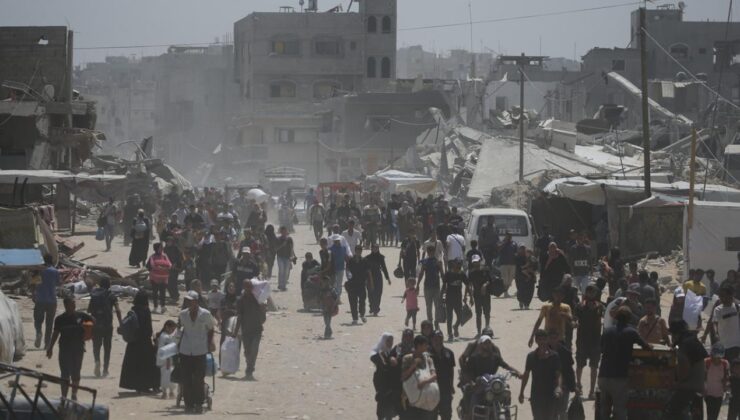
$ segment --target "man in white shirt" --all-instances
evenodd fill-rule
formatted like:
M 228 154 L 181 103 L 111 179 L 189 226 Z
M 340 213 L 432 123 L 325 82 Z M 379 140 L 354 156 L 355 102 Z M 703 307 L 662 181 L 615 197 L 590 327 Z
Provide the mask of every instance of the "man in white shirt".
M 355 250 L 356 246 L 360 244 L 362 237 L 361 232 L 355 229 L 355 221 L 351 219 L 348 222 L 348 229 L 343 232 L 342 231 L 342 235 L 345 239 L 350 250 Z
M 206 355 L 215 351 L 214 332 L 215 322 L 213 317 L 209 311 L 199 305 L 198 293 L 191 290 L 185 297 L 188 307 L 179 314 L 179 325 L 182 330 L 179 351 L 182 389 L 186 412 L 191 413 L 202 413 L 202 408 L 205 397 L 203 384 L 206 372 Z
M 340 233 L 340 228 L 338 224 L 334 224 L 332 227 L 332 234 L 326 237 L 328 244 L 333 244 L 334 240 L 336 239 L 335 236 L 339 238 L 341 244 L 344 248 L 349 259 L 353 256 L 352 249 L 350 248 L 346 238 Z
M 446 251 L 446 255 L 447 263 L 454 260 L 458 260 L 462 262 L 464 258 L 465 240 L 463 236 L 456 232 L 452 232 L 454 233 L 448 235 L 446 240 L 447 244 Z
M 714 310 L 713 317 L 714 327 L 720 342 L 725 349 L 725 358 L 731 361 L 740 356 L 740 306 L 733 300 L 734 290 L 731 286 L 722 286 L 719 291 L 720 304 Z

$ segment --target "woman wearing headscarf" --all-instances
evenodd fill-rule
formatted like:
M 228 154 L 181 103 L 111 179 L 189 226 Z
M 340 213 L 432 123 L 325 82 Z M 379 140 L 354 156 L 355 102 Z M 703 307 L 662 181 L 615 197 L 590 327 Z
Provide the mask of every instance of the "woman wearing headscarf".
M 401 361 L 405 355 L 413 353 L 414 347 L 414 330 L 407 328 L 403 330 L 401 341 L 399 344 L 395 345 L 389 353 L 390 358 L 396 360 L 396 364 L 392 368 L 392 376 L 393 381 L 391 383 L 393 387 L 393 403 L 397 414 L 403 415 L 405 408 L 401 396 L 402 392 L 401 369 Z
M 119 384 L 120 388 L 134 390 L 141 393 L 158 390 L 160 377 L 159 370 L 156 366 L 156 350 L 152 340 L 153 332 L 151 313 L 149 307 L 149 300 L 146 292 L 140 291 L 135 296 L 131 310 L 136 314 L 138 321 L 138 328 L 135 339 L 127 343 L 122 366 Z
M 146 262 L 148 254 L 149 244 L 151 233 L 151 221 L 146 217 L 143 209 L 139 209 L 136 216 L 132 222 L 130 233 L 132 239 L 129 260 L 129 265 L 132 266 L 139 267 Z
M 540 279 L 538 294 L 539 299 L 543 302 L 549 302 L 552 298 L 552 291 L 561 284 L 564 274 L 569 274 L 571 270 L 563 251 L 558 248 L 556 243 L 551 242 L 548 247 L 547 259 L 544 264 Z
M 264 247 L 265 262 L 267 267 L 266 276 L 267 280 L 268 279 L 272 278 L 272 274 L 276 256 L 277 237 L 276 235 L 274 226 L 270 224 L 266 226 L 264 232 L 266 240 Z
M 398 359 L 391 357 L 390 353 L 393 347 L 393 335 L 388 332 L 384 332 L 376 345 L 372 350 L 370 359 L 377 368 L 373 376 L 373 382 L 376 392 L 375 399 L 377 403 L 377 407 L 376 412 L 378 420 L 389 420 L 396 416 L 396 409 L 395 404 L 397 397 L 395 391 L 397 387 L 394 383 L 399 381 L 400 377 L 396 379 Z

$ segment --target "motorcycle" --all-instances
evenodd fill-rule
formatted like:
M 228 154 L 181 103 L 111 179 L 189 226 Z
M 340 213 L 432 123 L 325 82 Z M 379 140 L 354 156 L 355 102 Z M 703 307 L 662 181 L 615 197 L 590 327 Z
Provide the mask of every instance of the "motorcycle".
M 508 383 L 511 373 L 493 375 L 487 374 L 478 377 L 475 381 L 463 386 L 463 391 L 465 396 L 458 407 L 458 415 L 461 420 L 516 420 L 518 416 L 518 407 L 511 404 L 511 392 Z

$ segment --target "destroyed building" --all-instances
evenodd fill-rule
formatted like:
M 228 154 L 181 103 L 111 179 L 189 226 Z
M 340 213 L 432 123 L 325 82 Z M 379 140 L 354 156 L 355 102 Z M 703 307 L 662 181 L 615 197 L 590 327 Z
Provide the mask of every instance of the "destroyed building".
M 391 92 L 396 73 L 396 0 L 359 2 L 359 10 L 337 13 L 337 8 L 321 13 L 315 1 L 309 2 L 309 9 L 300 12 L 290 7 L 282 7 L 279 12 L 255 12 L 234 23 L 235 57 L 235 79 L 239 83 L 242 111 L 236 122 L 238 141 L 250 166 L 264 167 L 265 163 L 307 168 L 307 179 L 315 179 L 317 144 L 328 140 L 321 131 L 325 124 L 320 103 L 326 98 L 353 92 Z
M 92 149 L 103 136 L 95 131 L 96 115 L 94 103 L 78 100 L 72 88 L 73 32 L 64 27 L 1 27 L 0 32 L 0 94 L 0 167 L 4 169 L 77 169 L 91 154 Z

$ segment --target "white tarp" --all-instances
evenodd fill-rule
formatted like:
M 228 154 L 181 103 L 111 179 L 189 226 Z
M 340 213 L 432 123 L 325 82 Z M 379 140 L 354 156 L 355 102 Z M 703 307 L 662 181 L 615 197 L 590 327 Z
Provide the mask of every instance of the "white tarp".
M 261 204 L 267 201 L 269 197 L 270 196 L 260 189 L 254 188 L 255 189 L 251 189 L 247 192 L 246 196 L 248 200 L 254 200 L 256 203 Z
M 695 201 L 693 211 L 693 224 L 687 235 L 686 225 L 688 220 L 688 211 L 684 211 L 684 257 L 685 270 L 700 268 L 705 270 L 713 268 L 719 277 L 723 276 L 728 270 L 737 268 L 737 249 L 731 244 L 740 242 L 740 203 L 727 203 Z
M 637 203 L 644 195 L 644 184 L 642 180 L 627 180 L 605 179 L 590 180 L 582 177 L 554 179 L 542 190 L 547 193 L 578 201 L 582 201 L 595 205 L 604 205 L 606 201 L 606 196 L 620 204 L 633 200 Z M 720 185 L 707 185 L 705 191 L 703 186 L 695 188 L 696 198 L 707 201 L 732 202 L 740 202 L 740 190 Z M 677 197 L 688 197 L 689 184 L 685 182 L 676 182 L 669 184 L 652 182 L 652 192 Z
M 0 290 L 0 362 L 7 364 L 11 364 L 16 360 L 20 360 L 23 356 L 25 352 L 25 348 L 23 330 L 20 313 L 15 302 L 6 296 Z

